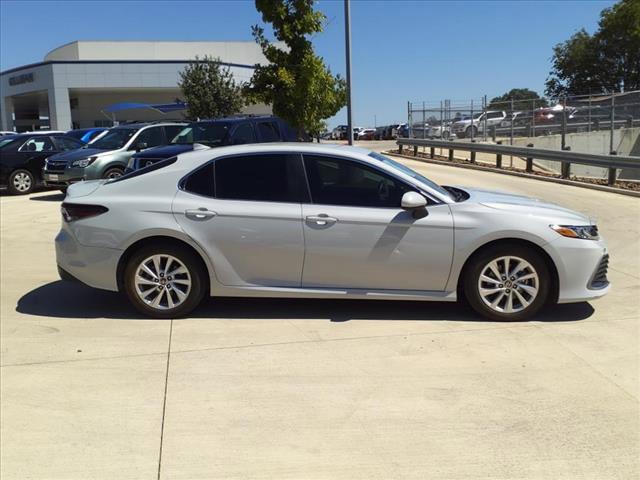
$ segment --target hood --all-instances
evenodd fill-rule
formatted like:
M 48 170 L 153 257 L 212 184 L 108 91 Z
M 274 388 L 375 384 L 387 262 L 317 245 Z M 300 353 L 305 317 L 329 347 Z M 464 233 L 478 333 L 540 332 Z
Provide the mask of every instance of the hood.
M 194 150 L 194 144 L 174 144 L 170 145 L 157 147 L 147 149 L 138 153 L 134 154 L 134 157 L 142 159 L 151 158 L 155 159 L 160 158 L 169 158 L 177 155 L 182 153 Z
M 92 156 L 101 156 L 112 151 L 107 150 L 92 148 L 81 148 L 79 149 L 59 153 L 49 157 L 50 160 L 59 161 L 66 161 L 68 162 L 83 159 Z
M 538 199 L 520 195 L 503 192 L 461 187 L 457 187 L 467 192 L 470 196 L 470 201 L 484 205 L 485 207 L 522 214 L 523 218 L 529 216 L 544 217 L 564 223 L 570 222 L 575 225 L 585 225 L 596 224 L 588 216 L 549 202 Z

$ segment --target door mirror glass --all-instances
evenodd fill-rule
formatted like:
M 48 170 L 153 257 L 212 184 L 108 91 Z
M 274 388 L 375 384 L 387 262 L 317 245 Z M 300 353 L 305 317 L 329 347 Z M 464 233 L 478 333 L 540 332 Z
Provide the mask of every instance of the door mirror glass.
M 413 210 L 423 208 L 427 206 L 427 202 L 426 198 L 417 192 L 410 191 L 403 194 L 401 201 L 401 207 L 406 210 Z

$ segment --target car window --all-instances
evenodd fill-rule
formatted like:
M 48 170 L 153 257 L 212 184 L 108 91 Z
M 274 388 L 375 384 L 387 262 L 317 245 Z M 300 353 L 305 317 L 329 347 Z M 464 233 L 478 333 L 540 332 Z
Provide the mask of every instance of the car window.
M 380 171 L 357 162 L 340 158 L 324 156 L 304 155 L 304 162 L 311 191 L 311 199 L 313 203 L 335 205 L 388 208 L 400 208 L 402 195 L 409 191 L 416 191 L 412 187 Z
M 255 143 L 255 136 L 252 125 L 249 123 L 243 123 L 237 127 L 232 136 L 231 144 L 248 144 Z
M 257 126 L 262 142 L 277 142 L 281 141 L 281 138 L 277 124 L 274 122 L 268 121 L 270 122 L 258 122 Z
M 55 151 L 55 147 L 49 136 L 40 135 L 39 136 L 33 137 L 28 140 L 20 147 L 19 151 L 24 152 L 44 152 Z
M 170 125 L 164 127 L 166 135 L 167 140 L 171 141 L 173 139 L 186 127 L 183 125 Z
M 214 169 L 213 162 L 209 162 L 209 163 L 193 172 L 187 177 L 183 181 L 181 185 L 182 189 L 188 192 L 204 196 L 211 197 L 215 197 L 214 186 Z
M 215 161 L 215 190 L 216 198 L 276 202 L 294 202 L 298 203 L 308 201 L 308 194 L 305 184 L 301 161 L 299 155 L 279 154 L 255 154 L 257 155 L 238 156 L 223 158 Z
M 488 118 L 492 119 L 493 118 L 500 118 L 503 116 L 502 112 L 492 112 L 488 113 Z
M 135 140 L 133 145 L 134 147 L 142 143 L 146 144 L 145 148 L 149 148 L 159 146 L 165 144 L 162 129 L 159 125 L 158 127 L 154 127 L 148 128 L 142 131 Z
M 66 151 L 78 149 L 84 146 L 84 143 L 73 138 L 61 137 L 55 137 L 54 140 L 58 147 L 58 151 Z

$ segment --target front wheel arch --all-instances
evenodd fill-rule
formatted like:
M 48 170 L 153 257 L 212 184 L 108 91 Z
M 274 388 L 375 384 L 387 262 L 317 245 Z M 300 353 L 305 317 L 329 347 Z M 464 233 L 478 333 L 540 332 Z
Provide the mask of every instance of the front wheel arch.
M 486 250 L 498 246 L 502 246 L 506 247 L 515 245 L 532 249 L 542 257 L 545 261 L 546 265 L 550 272 L 552 284 L 548 299 L 549 304 L 557 303 L 559 292 L 559 275 L 555 263 L 545 250 L 538 245 L 530 241 L 516 238 L 505 238 L 503 239 L 495 240 L 487 243 L 479 247 L 470 255 L 469 255 L 460 271 L 457 282 L 457 296 L 459 300 L 465 299 L 463 283 L 465 275 L 474 258 Z

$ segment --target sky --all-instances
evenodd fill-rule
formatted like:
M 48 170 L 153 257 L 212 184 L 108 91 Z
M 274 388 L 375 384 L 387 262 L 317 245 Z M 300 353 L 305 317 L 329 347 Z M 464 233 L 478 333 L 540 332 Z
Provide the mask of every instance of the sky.
M 407 121 L 407 102 L 438 102 L 443 99 L 464 100 L 501 95 L 512 88 L 530 88 L 542 94 L 551 65 L 552 47 L 583 27 L 590 33 L 596 29 L 601 10 L 615 3 L 609 0 L 565 1 L 503 1 L 351 0 L 352 59 L 352 102 L 354 125 L 371 126 Z M 232 41 L 251 40 L 251 25 L 262 22 L 252 0 L 161 1 L 157 0 L 63 1 L 0 0 L 0 71 L 40 61 L 52 49 L 75 40 L 193 40 Z M 313 37 L 314 47 L 334 73 L 345 75 L 344 8 L 343 0 L 318 0 L 315 6 L 327 16 L 325 30 Z M 328 121 L 331 126 L 346 122 L 346 108 Z

